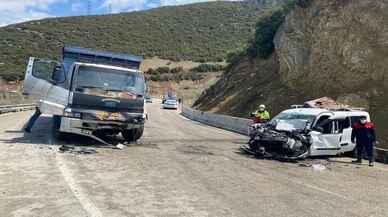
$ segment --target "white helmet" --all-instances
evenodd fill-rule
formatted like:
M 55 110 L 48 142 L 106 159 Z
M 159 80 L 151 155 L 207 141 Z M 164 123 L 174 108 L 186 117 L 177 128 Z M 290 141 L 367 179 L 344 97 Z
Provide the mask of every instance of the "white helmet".
M 259 107 L 260 112 L 261 111 L 264 111 L 266 108 L 267 107 L 263 104 L 262 103 Z

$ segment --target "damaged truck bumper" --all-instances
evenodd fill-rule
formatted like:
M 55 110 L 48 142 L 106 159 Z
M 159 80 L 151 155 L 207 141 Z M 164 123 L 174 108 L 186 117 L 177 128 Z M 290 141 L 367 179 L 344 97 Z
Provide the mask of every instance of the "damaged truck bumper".
M 105 141 L 98 137 L 98 131 L 108 131 L 113 133 L 117 133 L 123 131 L 123 130 L 140 128 L 144 126 L 144 122 L 142 123 L 131 123 L 111 121 L 87 120 L 77 118 L 65 117 L 61 117 L 61 122 L 59 130 L 60 132 L 76 134 L 90 137 L 104 143 L 106 143 Z

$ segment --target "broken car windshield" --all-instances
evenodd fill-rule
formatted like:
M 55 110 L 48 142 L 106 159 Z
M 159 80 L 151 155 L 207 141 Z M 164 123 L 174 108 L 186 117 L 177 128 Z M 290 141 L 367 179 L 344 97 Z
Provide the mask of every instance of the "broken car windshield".
M 84 89 L 89 88 L 100 89 L 106 91 L 123 91 L 141 94 L 144 90 L 144 80 L 142 76 L 137 73 L 121 70 L 102 68 L 98 67 L 86 66 L 80 66 L 75 76 L 75 91 L 84 91 Z
M 295 127 L 293 128 L 300 129 L 301 129 L 305 127 L 307 122 L 311 123 L 313 122 L 316 116 L 312 115 L 308 115 L 299 113 L 283 112 L 273 118 L 269 123 L 270 125 L 275 126 L 280 122 L 292 124 L 291 125 Z

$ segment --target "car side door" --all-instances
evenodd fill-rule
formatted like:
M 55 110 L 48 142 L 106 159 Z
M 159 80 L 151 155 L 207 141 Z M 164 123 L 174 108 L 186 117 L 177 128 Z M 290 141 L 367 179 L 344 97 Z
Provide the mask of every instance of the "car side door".
M 341 148 L 340 143 L 342 136 L 342 134 L 338 132 L 337 125 L 338 127 L 337 120 L 328 119 L 324 121 L 319 125 L 315 126 L 311 132 L 310 132 L 312 144 L 311 149 L 311 156 L 326 155 L 337 155 L 339 151 Z
M 23 93 L 32 97 L 38 100 L 38 106 L 41 112 L 45 114 L 62 114 L 67 101 L 68 92 L 65 88 L 60 86 L 59 83 L 65 82 L 65 77 L 64 72 L 60 63 L 56 61 L 31 57 L 30 58 L 27 67 L 24 82 Z
M 353 151 L 355 147 L 355 145 L 351 140 L 352 128 L 351 121 L 350 117 L 346 117 L 346 118 L 338 120 L 338 129 L 339 131 L 342 135 L 340 140 L 341 152 L 343 153 Z

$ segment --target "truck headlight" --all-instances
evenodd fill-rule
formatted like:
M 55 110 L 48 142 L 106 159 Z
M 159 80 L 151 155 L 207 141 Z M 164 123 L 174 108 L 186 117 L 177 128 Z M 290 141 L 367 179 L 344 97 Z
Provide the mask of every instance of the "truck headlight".
M 63 114 L 64 117 L 79 118 L 81 118 L 81 113 L 77 112 L 74 112 L 70 109 L 72 108 L 65 108 Z

